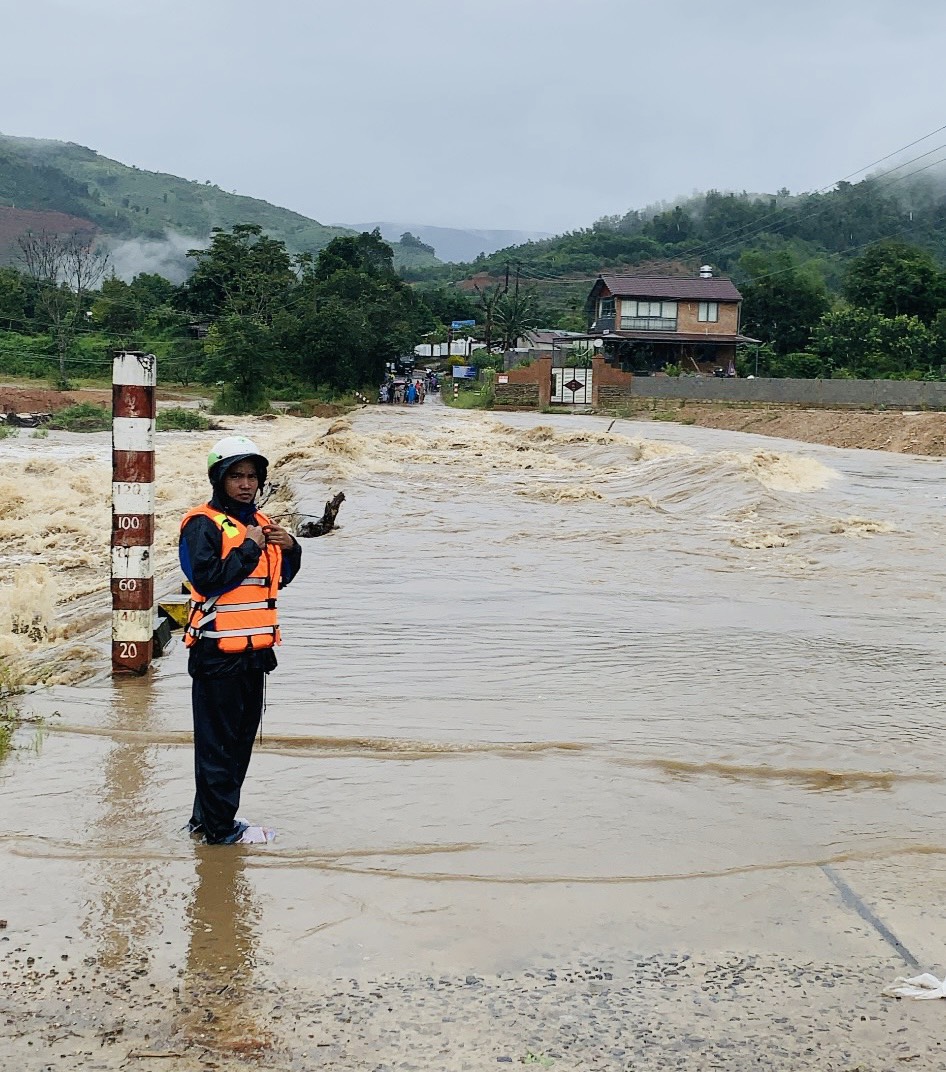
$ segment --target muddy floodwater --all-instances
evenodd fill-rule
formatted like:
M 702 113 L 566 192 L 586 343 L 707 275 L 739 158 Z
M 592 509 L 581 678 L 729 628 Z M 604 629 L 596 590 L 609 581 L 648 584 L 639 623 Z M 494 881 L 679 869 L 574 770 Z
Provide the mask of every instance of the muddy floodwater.
M 146 678 L 112 681 L 107 673 L 107 603 L 95 626 L 95 533 L 80 525 L 89 583 L 75 593 L 86 630 L 49 645 L 62 681 L 26 693 L 18 749 L 0 768 L 0 1052 L 6 1067 L 205 1068 L 248 1057 L 285 1068 L 494 1068 L 499 1061 L 563 1068 L 890 1068 L 943 1068 L 943 1002 L 899 1003 L 880 993 L 898 975 L 946 971 L 944 582 L 946 574 L 946 476 L 943 460 L 844 450 L 680 426 L 575 416 L 451 412 L 434 399 L 421 407 L 368 407 L 339 422 L 232 422 L 283 462 L 297 517 L 319 514 L 331 493 L 346 492 L 337 532 L 304 543 L 303 571 L 280 601 L 284 638 L 240 812 L 279 831 L 272 846 L 201 848 L 181 832 L 192 797 L 189 682 L 179 641 Z M 4 470 L 57 456 L 67 470 L 108 465 L 108 441 L 0 441 Z M 196 474 L 205 442 L 177 434 L 157 444 L 184 504 L 204 493 Z M 8 593 L 42 562 L 42 548 L 25 542 L 3 562 Z M 173 522 L 160 521 L 165 548 L 159 592 L 175 591 Z M 55 600 L 55 575 L 37 572 L 17 599 Z M 37 650 L 8 637 L 9 660 L 35 665 Z

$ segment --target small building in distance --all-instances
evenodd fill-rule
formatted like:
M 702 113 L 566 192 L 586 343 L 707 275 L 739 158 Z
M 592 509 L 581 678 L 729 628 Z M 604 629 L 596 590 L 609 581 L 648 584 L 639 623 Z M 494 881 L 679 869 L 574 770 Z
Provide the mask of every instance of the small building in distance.
M 542 357 L 552 357 L 573 343 L 587 342 L 587 336 L 583 333 L 551 328 L 535 328 L 517 339 L 515 348 L 506 352 L 504 359 L 506 369 L 515 367 L 525 361 L 530 361 Z
M 681 372 L 735 375 L 736 347 L 759 341 L 740 334 L 741 294 L 729 278 L 715 276 L 710 266 L 703 266 L 697 277 L 601 273 L 595 282 L 587 300 L 589 322 L 588 339 L 601 339 L 604 357 L 611 366 L 638 375 L 647 375 L 662 371 L 669 365 L 678 367 Z

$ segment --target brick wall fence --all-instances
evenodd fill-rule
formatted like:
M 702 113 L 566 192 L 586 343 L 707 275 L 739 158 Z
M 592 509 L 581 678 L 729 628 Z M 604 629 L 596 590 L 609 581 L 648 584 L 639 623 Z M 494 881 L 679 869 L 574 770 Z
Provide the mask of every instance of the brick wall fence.
M 592 407 L 612 410 L 640 399 L 779 403 L 830 407 L 847 406 L 864 408 L 879 407 L 946 410 L 946 381 L 769 379 L 718 378 L 710 376 L 654 377 L 635 377 L 609 365 L 599 356 L 593 359 Z M 551 357 L 543 357 L 526 366 L 512 369 L 502 375 L 507 382 L 495 382 L 495 404 L 496 408 L 549 408 L 551 393 Z
M 544 409 L 550 405 L 551 393 L 551 379 L 552 357 L 548 356 L 535 359 L 529 365 L 513 368 L 497 376 L 494 385 L 494 408 L 529 408 Z M 521 398 L 529 398 L 528 402 L 520 403 Z
M 632 398 L 785 403 L 818 406 L 884 407 L 946 410 L 946 382 L 933 381 L 780 379 L 759 378 L 749 379 L 702 377 L 672 377 L 657 376 L 636 378 L 630 388 L 624 387 L 610 393 L 607 401 L 604 387 L 598 401 L 601 406 L 609 405 L 619 396 L 625 402 Z

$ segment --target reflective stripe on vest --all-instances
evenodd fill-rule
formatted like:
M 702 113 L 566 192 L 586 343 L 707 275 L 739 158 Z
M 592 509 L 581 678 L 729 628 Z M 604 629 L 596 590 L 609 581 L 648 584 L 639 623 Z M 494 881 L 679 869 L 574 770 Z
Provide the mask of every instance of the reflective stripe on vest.
M 188 621 L 183 642 L 189 647 L 202 638 L 215 640 L 221 651 L 234 653 L 271 647 L 281 642 L 276 609 L 276 598 L 281 574 L 282 552 L 278 545 L 267 543 L 252 574 L 231 590 L 212 597 L 206 597 L 193 588 Z M 181 522 L 181 530 L 195 516 L 207 516 L 219 529 L 222 541 L 221 558 L 225 558 L 246 539 L 247 525 L 205 504 L 188 512 Z M 271 524 L 270 519 L 258 512 L 255 519 L 260 526 Z

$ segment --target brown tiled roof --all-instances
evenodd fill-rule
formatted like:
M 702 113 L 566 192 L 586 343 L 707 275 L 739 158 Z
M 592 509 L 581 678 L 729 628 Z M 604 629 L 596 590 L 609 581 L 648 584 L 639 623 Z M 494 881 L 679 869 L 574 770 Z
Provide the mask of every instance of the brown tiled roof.
M 739 301 L 743 297 L 730 279 L 723 277 L 695 278 L 690 277 L 618 275 L 603 274 L 599 277 L 613 296 L 630 298 L 689 299 L 720 301 Z

